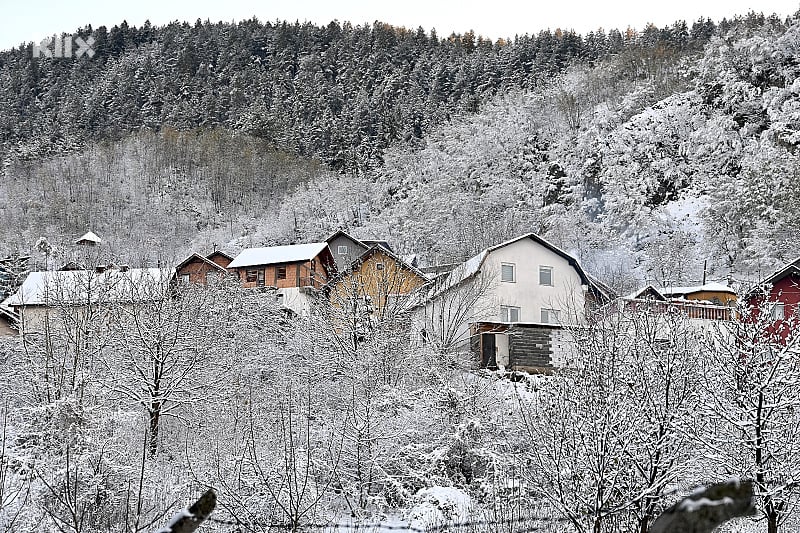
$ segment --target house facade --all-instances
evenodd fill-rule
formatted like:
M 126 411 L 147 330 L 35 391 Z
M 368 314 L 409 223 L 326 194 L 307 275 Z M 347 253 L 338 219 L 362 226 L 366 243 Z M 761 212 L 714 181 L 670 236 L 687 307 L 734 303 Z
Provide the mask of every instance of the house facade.
M 276 296 L 283 306 L 299 315 L 306 316 L 310 313 L 311 300 L 309 295 L 322 288 L 336 273 L 336 264 L 326 242 L 245 249 L 228 264 L 227 270 L 238 277 L 242 286 L 248 288 L 261 288 L 275 290 Z
M 800 313 L 800 257 L 794 261 L 786 265 L 761 282 L 747 294 L 745 298 L 749 312 L 748 320 L 765 320 L 768 324 L 768 333 L 785 343 L 792 335 L 797 335 L 798 321 Z
M 191 284 L 202 285 L 207 285 L 212 283 L 219 278 L 228 274 L 227 266 L 232 262 L 233 258 L 223 252 L 216 251 L 206 256 L 203 256 L 199 254 L 193 253 L 178 265 L 175 270 L 175 279 L 178 284 L 187 285 Z
M 339 311 L 356 316 L 363 314 L 365 318 L 378 320 L 397 316 L 409 308 L 407 297 L 429 282 L 428 278 L 420 271 L 381 245 L 373 245 L 351 264 L 328 283 L 326 291 L 333 307 Z
M 392 252 L 390 245 L 385 241 L 377 240 L 369 240 L 357 239 L 343 231 L 339 230 L 326 239 L 328 245 L 335 262 L 338 273 L 346 270 L 366 252 L 372 247 L 376 245 L 380 246 L 387 251 Z
M 531 347 L 544 344 L 558 346 L 562 341 L 553 339 L 554 332 L 560 332 L 564 326 L 578 326 L 585 324 L 588 312 L 609 300 L 610 296 L 601 285 L 588 276 L 575 258 L 535 234 L 527 234 L 482 251 L 447 274 L 441 275 L 433 282 L 425 304 L 418 311 L 417 325 L 422 325 L 423 337 L 432 336 L 449 349 L 470 349 L 480 359 L 482 366 L 494 367 L 498 366 L 536 370 L 553 366 L 554 352 L 534 366 L 530 355 Z M 546 335 L 550 340 L 546 343 L 529 340 Z M 520 342 L 524 329 L 529 341 Z

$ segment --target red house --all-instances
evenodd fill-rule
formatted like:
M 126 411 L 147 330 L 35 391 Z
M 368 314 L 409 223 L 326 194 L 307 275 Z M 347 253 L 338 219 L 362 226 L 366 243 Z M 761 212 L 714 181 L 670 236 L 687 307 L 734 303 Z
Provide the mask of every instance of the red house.
M 768 332 L 785 341 L 798 325 L 800 297 L 800 257 L 794 261 L 786 265 L 764 280 L 755 288 L 749 292 L 746 298 L 748 306 L 751 310 L 750 316 L 752 320 L 766 319 L 769 323 Z M 764 316 L 765 312 L 769 316 Z

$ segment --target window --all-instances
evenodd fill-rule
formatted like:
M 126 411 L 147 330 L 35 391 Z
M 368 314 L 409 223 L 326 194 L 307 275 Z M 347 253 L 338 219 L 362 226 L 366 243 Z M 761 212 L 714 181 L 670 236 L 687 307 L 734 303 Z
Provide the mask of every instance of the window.
M 253 282 L 257 281 L 258 275 L 258 271 L 253 269 L 254 270 L 246 270 L 245 273 L 245 281 L 248 282 Z
M 259 269 L 257 275 L 257 286 L 262 287 L 266 286 L 265 285 L 265 270 L 263 269 Z
M 513 306 L 500 306 L 500 314 L 501 322 L 520 322 L 520 308 Z
M 179 280 L 181 285 L 189 285 L 190 281 L 190 276 L 187 272 L 187 274 L 183 274 L 179 275 Z
M 773 302 L 770 306 L 770 315 L 773 320 L 782 320 L 785 318 L 785 314 L 784 303 L 780 302 Z
M 276 269 L 276 279 L 280 280 L 288 278 L 287 277 L 287 267 L 285 266 L 278 266 Z
M 553 286 L 552 267 L 548 266 L 539 266 L 539 285 L 549 286 Z
M 501 282 L 515 282 L 515 265 L 511 263 L 501 263 Z
M 555 309 L 551 309 L 541 308 L 541 322 L 547 324 L 558 324 L 560 321 L 560 311 Z
M 384 263 L 376 263 L 375 268 L 380 271 L 380 270 L 384 270 L 385 266 Z
M 348 253 L 348 246 L 346 245 L 338 245 L 337 248 L 337 254 L 340 255 L 347 255 Z

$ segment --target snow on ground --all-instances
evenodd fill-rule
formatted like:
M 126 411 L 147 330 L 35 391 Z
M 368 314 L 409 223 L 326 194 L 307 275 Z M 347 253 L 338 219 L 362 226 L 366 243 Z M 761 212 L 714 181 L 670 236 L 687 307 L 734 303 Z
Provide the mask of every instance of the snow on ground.
M 453 487 L 444 487 L 436 486 L 422 489 L 415 496 L 416 503 L 408 514 L 409 523 L 412 528 L 425 529 L 426 527 L 444 524 L 448 522 L 464 522 L 468 521 L 472 507 L 471 497 L 463 491 Z

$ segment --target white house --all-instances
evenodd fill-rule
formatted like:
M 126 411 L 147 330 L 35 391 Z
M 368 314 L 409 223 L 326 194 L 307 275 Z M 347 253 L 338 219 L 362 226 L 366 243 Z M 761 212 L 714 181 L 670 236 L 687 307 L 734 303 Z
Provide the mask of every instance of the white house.
M 54 317 L 62 315 L 67 312 L 83 316 L 88 312 L 106 309 L 113 305 L 127 305 L 131 302 L 166 298 L 169 294 L 169 284 L 173 273 L 172 269 L 147 268 L 137 269 L 111 266 L 88 270 L 50 271 L 31 272 L 17 291 L 2 303 L 3 307 L 13 309 L 19 321 L 18 327 L 22 334 L 42 333 L 50 328 Z
M 424 338 L 439 341 L 445 350 L 470 348 L 481 356 L 482 366 L 500 366 L 522 368 L 546 368 L 558 363 L 561 348 L 566 349 L 563 325 L 584 325 L 588 309 L 609 299 L 610 291 L 588 275 L 575 258 L 532 232 L 484 250 L 446 274 L 439 276 L 432 284 L 425 304 L 418 307 L 416 324 L 420 327 Z

